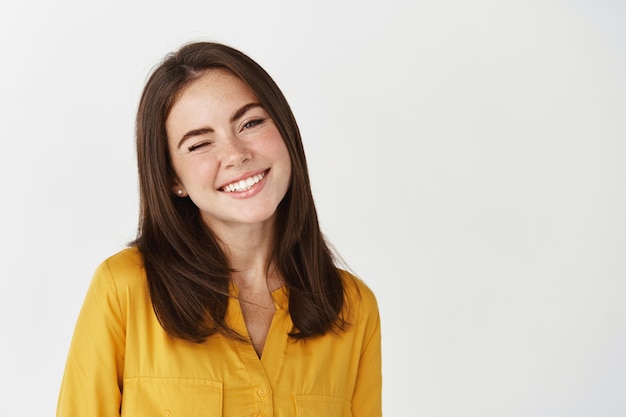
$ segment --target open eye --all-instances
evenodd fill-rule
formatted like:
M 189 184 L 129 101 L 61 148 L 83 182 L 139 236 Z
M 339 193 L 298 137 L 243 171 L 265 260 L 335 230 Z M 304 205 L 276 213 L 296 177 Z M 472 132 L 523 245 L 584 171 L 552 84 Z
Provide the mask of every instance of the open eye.
M 257 119 L 253 119 L 247 122 L 243 125 L 242 130 L 249 129 L 260 124 L 264 122 L 264 119 L 259 118 Z

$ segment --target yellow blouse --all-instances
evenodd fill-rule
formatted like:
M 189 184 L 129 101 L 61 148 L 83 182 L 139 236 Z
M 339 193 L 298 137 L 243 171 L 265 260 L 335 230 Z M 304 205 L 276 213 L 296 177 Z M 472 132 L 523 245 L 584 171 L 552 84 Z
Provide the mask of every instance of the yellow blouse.
M 346 283 L 351 325 L 346 331 L 295 342 L 286 335 L 292 328 L 286 290 L 281 288 L 272 293 L 276 309 L 260 360 L 252 346 L 216 334 L 202 344 L 196 344 L 169 336 L 157 321 L 151 304 L 140 253 L 136 248 L 128 248 L 109 258 L 97 268 L 78 318 L 67 361 L 59 397 L 57 417 L 157 417 L 268 416 L 285 417 L 289 416 L 312 417 L 381 416 L 381 339 L 379 315 L 374 295 L 363 282 L 345 272 L 343 276 Z M 243 335 L 248 335 L 238 300 L 231 296 L 226 317 L 227 323 Z

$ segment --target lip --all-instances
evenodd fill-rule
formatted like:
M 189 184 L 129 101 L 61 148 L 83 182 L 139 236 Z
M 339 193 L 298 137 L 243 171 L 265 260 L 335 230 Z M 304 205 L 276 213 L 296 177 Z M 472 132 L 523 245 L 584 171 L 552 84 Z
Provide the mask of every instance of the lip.
M 267 182 L 267 179 L 269 175 L 269 169 L 264 177 L 257 183 L 250 188 L 245 191 L 233 192 L 226 192 L 222 191 L 223 194 L 228 197 L 235 200 L 240 200 L 247 199 L 253 197 L 261 192 Z
M 262 169 L 251 171 L 249 171 L 239 176 L 235 177 L 234 177 L 225 182 L 221 185 L 217 187 L 217 191 L 222 191 L 223 188 L 228 185 L 254 176 L 255 175 L 260 174 L 264 172 L 269 173 L 270 169 L 268 168 L 264 168 L 266 169 Z

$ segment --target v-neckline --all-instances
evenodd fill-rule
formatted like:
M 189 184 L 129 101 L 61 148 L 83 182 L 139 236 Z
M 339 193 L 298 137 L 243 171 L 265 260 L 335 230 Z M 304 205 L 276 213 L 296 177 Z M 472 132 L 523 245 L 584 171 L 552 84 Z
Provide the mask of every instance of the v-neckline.
M 274 303 L 275 309 L 260 358 L 249 338 L 249 334 L 238 297 L 239 291 L 235 285 L 231 283 L 231 295 L 226 315 L 226 323 L 241 335 L 249 340 L 243 343 L 234 341 L 231 345 L 238 351 L 248 367 L 259 368 L 263 371 L 273 384 L 276 380 L 282 363 L 289 338 L 288 334 L 292 329 L 293 324 L 289 315 L 287 290 L 284 286 L 270 292 Z

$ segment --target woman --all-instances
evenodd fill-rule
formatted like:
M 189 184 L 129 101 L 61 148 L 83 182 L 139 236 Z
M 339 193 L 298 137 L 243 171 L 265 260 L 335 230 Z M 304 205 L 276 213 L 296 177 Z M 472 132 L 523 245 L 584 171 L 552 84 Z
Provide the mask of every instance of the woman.
M 136 126 L 141 208 L 138 236 L 131 246 L 103 262 L 97 269 L 78 319 L 66 366 L 56 416 L 301 416 L 381 416 L 381 364 L 379 316 L 374 295 L 360 280 L 334 266 L 333 257 L 320 232 L 299 131 L 286 100 L 273 80 L 261 67 L 244 54 L 224 45 L 200 42 L 186 45 L 166 58 L 150 76 L 140 102 Z

